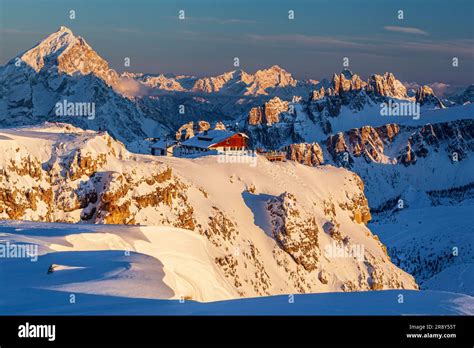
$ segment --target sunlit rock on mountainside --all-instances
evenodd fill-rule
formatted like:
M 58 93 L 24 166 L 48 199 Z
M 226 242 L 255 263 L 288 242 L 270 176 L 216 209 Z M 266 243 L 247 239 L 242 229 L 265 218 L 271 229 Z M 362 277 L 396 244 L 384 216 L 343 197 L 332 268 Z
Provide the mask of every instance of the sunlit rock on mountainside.
M 331 167 L 313 168 L 289 162 L 277 165 L 260 158 L 258 167 L 218 163 L 215 155 L 195 160 L 134 155 L 107 134 L 81 130 L 65 124 L 48 124 L 41 127 L 1 130 L 2 146 L 0 185 L 4 194 L 0 198 L 0 218 L 7 219 L 60 222 L 83 222 L 99 224 L 136 224 L 169 226 L 188 230 L 207 240 L 210 258 L 214 260 L 217 271 L 223 278 L 217 281 L 229 291 L 226 298 L 299 292 L 340 291 L 399 288 L 412 289 L 418 287 L 411 277 L 392 265 L 382 244 L 375 239 L 366 225 L 370 215 L 361 180 L 354 173 Z M 356 256 L 329 252 L 330 248 L 359 248 L 364 245 L 364 251 Z M 338 226 L 337 234 L 325 232 L 327 221 Z M 212 298 L 213 294 L 201 295 L 194 292 L 187 295 L 194 299 Z M 325 274 L 323 283 L 317 276 L 323 269 Z

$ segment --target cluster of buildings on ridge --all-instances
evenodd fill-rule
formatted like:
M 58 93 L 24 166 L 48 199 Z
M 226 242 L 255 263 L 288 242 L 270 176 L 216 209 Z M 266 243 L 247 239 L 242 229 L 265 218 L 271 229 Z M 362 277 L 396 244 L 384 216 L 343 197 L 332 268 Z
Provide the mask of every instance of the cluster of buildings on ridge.
M 246 134 L 239 132 L 235 132 L 223 129 L 214 129 L 201 132 L 181 142 L 175 140 L 165 139 L 154 139 L 150 147 L 152 155 L 159 156 L 192 157 L 196 157 L 215 154 L 236 155 L 249 155 L 249 138 Z M 261 149 L 256 151 L 265 157 L 270 161 L 286 161 L 286 152 L 273 151 L 267 152 Z
M 196 156 L 220 153 L 242 153 L 248 150 L 248 136 L 243 133 L 216 129 L 212 130 L 207 130 L 197 134 L 181 142 L 168 139 L 154 139 L 151 148 L 151 154 L 160 156 L 192 157 Z

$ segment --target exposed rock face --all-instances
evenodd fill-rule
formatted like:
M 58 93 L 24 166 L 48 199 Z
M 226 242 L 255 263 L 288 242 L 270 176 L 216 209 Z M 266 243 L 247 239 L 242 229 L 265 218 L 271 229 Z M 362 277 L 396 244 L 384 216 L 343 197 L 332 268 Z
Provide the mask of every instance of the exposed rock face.
M 31 129 L 0 130 L 2 137 L 0 163 L 0 219 L 107 224 L 136 224 L 180 227 L 196 233 L 196 243 L 205 239 L 209 259 L 215 265 L 218 279 L 231 285 L 234 296 L 251 296 L 324 291 L 349 291 L 376 288 L 417 288 L 413 279 L 390 263 L 381 243 L 375 240 L 365 224 L 370 218 L 362 184 L 358 177 L 344 169 L 315 167 L 311 168 L 289 162 L 276 164 L 268 162 L 255 167 L 217 163 L 211 155 L 198 161 L 173 158 L 161 158 L 131 154 L 107 134 L 80 130 L 70 126 L 49 124 Z M 352 248 L 365 245 L 356 257 L 327 252 L 330 248 L 337 248 L 331 243 Z M 261 224 L 255 216 L 261 217 L 269 223 Z M 234 173 L 230 181 L 228 176 L 230 169 Z M 314 156 L 321 152 L 314 146 L 315 151 Z
M 395 124 L 389 124 L 379 127 L 374 127 L 368 126 L 352 129 L 344 133 L 341 132 L 328 138 L 326 142 L 327 151 L 331 154 L 333 159 L 337 164 L 345 166 L 351 165 L 353 161 L 351 156 L 358 157 L 363 157 L 368 162 L 374 162 L 379 163 L 383 162 L 384 150 L 386 145 L 390 145 L 400 130 L 399 126 Z
M 398 161 L 403 164 L 403 165 L 408 166 L 417 162 L 417 157 L 415 153 L 412 149 L 412 147 L 410 143 L 408 143 L 404 149 L 402 151 L 398 157 Z
M 192 121 L 181 126 L 176 133 L 176 140 L 181 141 L 183 141 L 193 137 L 194 135 L 194 124 Z
M 144 112 L 127 93 L 129 92 L 119 75 L 80 37 L 74 35 L 68 28 L 62 27 L 34 47 L 17 57 L 20 60 L 12 59 L 0 72 L 0 107 L 3 111 L 0 116 L 0 126 L 12 126 L 43 123 L 44 121 L 67 122 L 83 128 L 94 129 L 106 129 L 118 139 L 128 141 L 146 138 L 147 132 L 143 126 L 143 121 L 148 121 L 148 127 L 155 123 L 157 131 L 163 131 L 166 127 L 148 118 L 148 111 Z M 88 105 L 89 111 L 93 104 L 94 113 L 86 115 L 57 113 L 56 107 L 57 103 L 77 103 L 81 105 Z M 138 88 L 138 82 L 132 81 L 130 85 Z M 17 67 L 16 62 L 20 63 Z
M 316 166 L 320 165 L 324 163 L 324 159 L 322 150 L 318 143 L 300 143 L 298 144 L 292 144 L 285 149 L 287 153 L 287 158 L 293 161 L 296 161 L 303 164 L 311 166 Z
M 424 85 L 425 86 L 420 86 L 416 91 L 415 100 L 422 106 L 426 104 L 432 105 L 438 108 L 445 108 L 445 107 L 441 100 L 436 96 L 435 95 L 432 89 L 428 86 Z
M 284 101 L 277 97 L 275 97 L 265 103 L 264 108 L 264 112 L 265 118 L 264 123 L 265 121 L 267 125 L 271 125 L 274 123 L 278 123 L 279 121 L 279 115 L 284 112 L 288 112 L 288 102 Z
M 0 186 L 2 194 L 0 198 L 0 218 L 6 219 L 23 218 L 36 221 L 105 223 L 112 224 L 135 224 L 143 222 L 146 217 L 136 217 L 140 210 L 157 211 L 169 210 L 168 216 L 162 215 L 159 220 L 177 227 L 194 229 L 195 223 L 192 209 L 187 202 L 186 185 L 173 176 L 171 168 L 161 165 L 144 165 L 140 170 L 146 170 L 146 174 L 137 175 L 138 169 L 133 166 L 124 166 L 120 173 L 110 170 L 110 166 L 120 160 L 133 161 L 133 157 L 125 149 L 122 144 L 115 141 L 106 133 L 99 135 L 93 132 L 89 133 L 76 130 L 75 139 L 70 142 L 58 142 L 53 145 L 51 160 L 43 164 L 20 145 L 14 155 L 6 166 L 0 165 Z M 25 180 L 32 184 L 25 185 L 19 184 Z
M 281 88 L 291 86 L 293 87 L 297 85 L 297 81 L 293 78 L 291 74 L 277 65 L 274 65 L 268 69 L 259 70 L 255 74 L 255 81 L 259 86 L 259 90 L 265 91 L 270 88 Z
M 300 267 L 298 276 L 307 272 L 316 275 L 320 284 L 329 284 L 338 278 L 326 270 L 327 262 L 334 262 L 333 258 L 337 258 L 337 250 L 357 250 L 360 246 L 348 232 L 337 220 L 338 210 L 346 211 L 356 224 L 365 224 L 371 219 L 367 201 L 361 192 L 353 194 L 348 194 L 343 201 L 329 199 L 323 202 L 325 221 L 321 226 L 317 221 L 312 213 L 299 205 L 296 197 L 290 193 L 286 192 L 276 197 L 270 198 L 267 202 L 267 207 L 274 237 L 284 251 L 289 254 Z M 380 256 L 376 256 L 369 252 L 363 252 L 353 256 L 364 262 L 359 264 L 358 270 L 367 276 L 360 278 L 346 278 L 341 284 L 341 291 L 353 291 L 358 288 L 369 289 L 373 290 L 386 288 L 388 284 L 400 284 L 397 277 L 388 276 L 379 268 Z M 363 184 L 359 176 L 353 175 L 349 181 L 363 191 Z M 304 279 L 300 285 L 303 289 L 310 284 L 306 285 Z M 373 237 L 373 243 L 380 243 L 377 238 Z M 282 262 L 281 266 L 286 267 L 286 263 Z M 388 257 L 384 248 L 384 257 Z M 280 255 L 279 251 L 274 255 Z
M 39 44 L 21 56 L 21 60 L 29 64 L 36 72 L 40 72 L 44 68 L 48 69 L 53 66 L 57 66 L 58 72 L 70 75 L 77 73 L 85 75 L 92 73 L 98 76 L 105 81 L 111 86 L 115 84 L 119 78 L 117 73 L 113 70 L 109 68 L 108 63 L 103 59 L 87 44 L 83 38 L 74 36 L 70 29 L 63 26 Z
M 419 128 L 400 126 L 396 124 L 389 124 L 378 127 L 366 126 L 352 129 L 346 132 L 340 132 L 327 138 L 325 144 L 328 152 L 336 164 L 344 166 L 351 165 L 354 158 L 363 157 L 367 163 L 382 163 L 387 161 L 398 162 L 407 165 L 416 163 L 417 158 L 427 157 L 430 151 L 438 152 L 443 148 L 449 158 L 455 156 L 455 161 L 461 161 L 467 157 L 467 153 L 474 150 L 473 140 L 474 136 L 474 128 L 472 120 L 461 120 L 451 122 L 432 124 L 428 124 Z M 400 133 L 409 134 L 405 147 L 389 160 L 386 155 L 386 151 L 397 138 Z M 288 159 L 311 165 L 310 161 L 302 161 L 302 149 L 314 144 L 293 144 L 288 147 L 289 151 Z
M 215 77 L 204 78 L 196 81 L 193 87 L 193 90 L 196 91 L 208 93 L 215 93 L 220 91 L 225 88 L 231 93 L 239 93 L 243 89 L 245 85 L 250 83 L 252 80 L 252 76 L 248 74 L 241 70 L 235 70 L 237 71 L 228 72 Z
M 290 254 L 297 264 L 302 265 L 306 271 L 312 271 L 316 269 L 320 254 L 320 250 L 318 242 L 318 229 L 315 219 L 308 216 L 302 216 L 297 207 L 296 197 L 286 192 L 278 197 L 270 199 L 267 203 L 273 229 L 274 236 L 286 252 Z
M 263 107 L 255 107 L 250 110 L 248 118 L 248 124 L 251 125 L 258 125 L 262 123 L 263 121 Z
M 474 151 L 474 126 L 472 120 L 462 120 L 451 122 L 425 125 L 421 129 L 416 131 L 409 137 L 407 146 L 403 152 L 398 157 L 401 163 L 407 166 L 416 163 L 417 159 L 427 157 L 430 152 L 437 152 L 444 148 L 445 153 L 453 162 L 461 161 L 467 158 L 469 152 Z
M 269 68 L 257 71 L 255 74 L 250 74 L 240 70 L 233 71 L 214 77 L 208 77 L 197 80 L 193 87 L 193 91 L 209 93 L 214 93 L 231 94 L 235 95 L 239 94 L 256 96 L 257 95 L 267 95 L 273 92 L 281 90 L 283 91 L 288 88 L 297 86 L 298 82 L 294 79 L 290 73 L 275 65 Z
M 384 144 L 390 144 L 395 136 L 399 131 L 399 126 L 395 124 L 389 124 L 377 128 L 366 126 L 361 128 L 348 131 L 349 143 L 352 149 L 352 154 L 357 157 L 362 156 L 363 155 L 367 160 L 379 163 L 382 162 L 382 155 L 384 152 Z
M 210 129 L 210 126 L 209 122 L 205 121 L 199 121 L 197 124 L 197 132 L 199 133 Z
M 376 127 L 367 126 L 353 129 L 331 135 L 321 145 L 324 156 L 325 164 L 331 164 L 351 169 L 361 176 L 366 185 L 365 192 L 374 211 L 387 211 L 387 209 L 397 209 L 397 203 L 400 198 L 406 200 L 405 195 L 414 187 L 419 191 L 431 191 L 434 186 L 448 190 L 452 188 L 453 182 L 459 181 L 459 165 L 468 167 L 474 150 L 474 124 L 471 119 L 437 123 L 417 127 L 393 124 Z M 286 158 L 304 163 L 308 161 L 301 161 L 301 156 L 295 154 Z M 469 185 L 472 181 L 468 174 L 459 185 Z M 443 168 L 446 178 L 438 175 L 439 168 Z M 387 190 L 380 191 L 380 187 L 387 187 Z M 305 147 L 298 143 L 295 148 Z M 309 147 L 313 143 L 308 143 L 304 146 Z M 287 150 L 292 148 L 288 145 Z M 423 173 L 416 175 L 412 173 Z
M 458 121 L 430 124 L 420 127 L 400 126 L 396 124 L 388 124 L 378 127 L 366 126 L 335 134 L 328 137 L 325 142 L 325 150 L 330 156 L 327 162 L 348 168 L 353 168 L 358 171 L 373 163 L 413 165 L 420 159 L 441 153 L 452 163 L 463 161 L 474 151 L 474 126 L 472 120 L 458 120 Z M 318 149 L 310 150 L 316 143 L 299 143 L 284 147 L 288 154 L 288 159 L 309 165 L 319 165 L 320 160 L 311 160 L 312 153 L 320 154 Z M 360 167 L 354 167 L 354 163 L 361 158 L 365 164 Z M 363 176 L 368 176 L 367 172 L 359 172 Z M 376 174 L 369 174 L 370 178 Z M 397 180 L 394 176 L 393 180 Z
M 297 142 L 302 140 L 295 132 L 294 127 L 295 114 L 290 112 L 290 106 L 289 102 L 284 101 L 277 97 L 274 97 L 262 106 L 252 108 L 249 113 L 245 123 L 243 131 L 250 137 L 250 146 L 263 146 L 270 149 L 278 149 L 286 142 Z
M 357 223 L 367 224 L 371 219 L 371 215 L 367 199 L 363 193 L 364 191 L 364 186 L 363 182 L 359 176 L 354 175 L 354 179 L 355 183 L 359 188 L 361 192 L 351 195 L 347 195 L 348 200 L 339 204 L 339 205 L 343 210 L 351 211 L 351 218 Z
M 372 75 L 369 79 L 367 85 L 367 91 L 379 96 L 390 97 L 402 99 L 407 99 L 408 97 L 406 88 L 400 81 L 396 80 L 395 76 L 391 73 L 386 73 L 383 75 Z
M 380 111 L 381 104 L 390 102 L 411 103 L 419 102 L 424 105 L 423 112 L 432 112 L 436 109 L 444 108 L 442 102 L 435 96 L 430 88 L 425 86 L 419 89 L 416 96 L 408 96 L 405 86 L 390 73 L 371 76 L 367 83 L 363 81 L 356 75 L 347 70 L 340 74 L 336 74 L 331 81 L 322 81 L 310 95 L 309 100 L 291 103 L 289 109 L 295 112 L 279 113 L 278 122 L 272 125 L 277 126 L 278 130 L 263 126 L 265 122 L 264 108 L 254 108 L 250 114 L 244 125 L 243 130 L 249 134 L 251 142 L 268 149 L 277 150 L 296 142 L 306 142 L 322 141 L 324 134 L 332 138 L 328 140 L 330 144 L 330 152 L 334 155 L 334 144 L 340 147 L 338 155 L 346 142 L 347 147 L 361 143 L 355 150 L 354 155 L 366 157 L 368 161 L 383 162 L 382 149 L 398 131 L 394 125 L 382 127 L 362 128 L 350 132 L 350 139 L 342 139 L 334 127 L 339 129 L 344 128 L 345 121 L 337 118 L 347 118 L 348 123 L 371 124 L 369 118 L 364 123 L 356 119 L 363 120 L 372 113 L 374 120 L 381 115 Z M 354 112 L 354 121 L 349 114 Z M 351 160 L 346 156 L 346 165 Z
M 342 95 L 348 92 L 353 91 L 358 91 L 365 87 L 366 83 L 362 81 L 360 77 L 348 70 L 344 70 L 341 74 L 335 74 L 333 77 L 333 87 L 334 95 Z
M 377 133 L 382 140 L 386 143 L 392 143 L 397 135 L 400 131 L 400 126 L 396 124 L 386 124 L 386 125 L 379 127 L 375 128 Z
M 109 68 L 108 62 L 103 59 L 87 44 L 83 38 L 78 37 L 73 45 L 71 45 L 58 56 L 58 67 L 60 72 L 64 72 L 70 75 L 78 72 L 84 75 L 92 73 L 104 80 L 109 86 L 114 86 L 118 83 L 119 77 L 115 70 Z
M 251 109 L 249 113 L 248 120 L 248 125 L 254 125 L 265 124 L 269 126 L 275 123 L 278 123 L 280 114 L 288 111 L 289 107 L 288 108 L 289 102 L 283 101 L 278 97 L 274 97 L 264 104 L 263 107 L 256 107 Z
M 175 78 L 171 78 L 164 76 L 166 75 L 161 74 L 157 76 L 149 75 L 145 75 L 139 76 L 131 74 L 126 75 L 132 75 L 131 78 L 134 78 L 140 81 L 147 86 L 161 90 L 170 91 L 185 91 L 185 89 Z
M 37 211 L 41 218 L 47 221 L 51 220 L 50 208 L 53 202 L 53 195 L 48 183 L 50 179 L 43 173 L 41 162 L 37 159 L 26 153 L 22 152 L 20 148 L 15 148 L 15 156 L 6 161 L 0 169 L 0 216 L 7 219 L 19 219 L 28 214 L 30 210 Z M 22 188 L 18 178 L 26 177 L 31 183 L 30 187 Z
M 360 112 L 369 107 L 373 107 L 383 102 L 387 102 L 392 99 L 411 101 L 415 99 L 409 97 L 403 84 L 395 78 L 393 74 L 389 73 L 382 75 L 372 75 L 366 83 L 357 75 L 348 70 L 344 70 L 341 74 L 335 74 L 331 81 L 326 81 L 326 83 L 320 83 L 317 88 L 310 94 L 308 102 L 303 104 L 311 122 L 320 127 L 323 132 L 328 135 L 334 133 L 331 123 L 333 118 L 339 117 L 343 109 L 356 113 Z
M 214 127 L 215 130 L 226 130 L 226 126 L 221 122 L 216 122 L 216 123 Z
M 315 90 L 311 92 L 310 97 L 310 101 L 315 101 L 324 98 L 326 95 L 326 91 L 324 87 L 322 86 L 318 89 L 320 90 Z
M 213 207 L 213 215 L 209 217 L 209 229 L 204 230 L 202 233 L 216 246 L 220 247 L 227 241 L 235 241 L 238 233 L 236 230 L 236 225 L 220 210 L 216 207 Z
M 366 83 L 357 75 L 348 70 L 344 70 L 341 74 L 335 74 L 330 82 L 325 85 L 320 83 L 320 87 L 312 92 L 308 101 L 307 110 L 321 125 L 327 134 L 331 132 L 330 127 L 324 124 L 326 117 L 337 117 L 340 113 L 343 105 L 354 111 L 359 111 L 368 106 L 384 101 L 388 98 L 408 99 L 406 89 L 400 81 L 396 80 L 393 74 L 389 73 L 382 75 L 372 75 Z
M 351 71 L 346 69 L 342 73 L 338 74 L 334 74 L 329 86 L 322 86 L 318 89 L 314 90 L 310 95 L 310 101 L 316 101 L 325 97 L 343 97 L 352 92 L 356 92 L 361 90 L 366 87 L 367 83 L 364 82 L 357 74 L 353 74 Z
M 294 129 L 294 125 L 290 123 L 281 123 L 276 127 L 268 127 L 264 125 L 261 125 L 257 127 L 250 127 L 245 130 L 245 134 L 249 135 L 250 140 L 249 143 L 253 148 L 257 143 L 257 147 L 264 144 L 264 147 L 270 149 L 280 149 L 284 145 L 288 143 L 294 143 L 301 142 L 304 140 L 296 134 Z
M 344 138 L 344 133 L 340 132 L 335 135 L 329 137 L 326 141 L 326 146 L 328 151 L 331 155 L 335 163 L 342 166 L 346 166 L 350 165 L 352 159 L 349 155 L 348 147 Z
M 194 135 L 199 133 L 210 129 L 211 127 L 209 122 L 205 121 L 201 121 L 195 122 L 191 121 L 181 126 L 176 133 L 176 140 L 181 141 L 183 141 L 192 137 L 194 137 Z

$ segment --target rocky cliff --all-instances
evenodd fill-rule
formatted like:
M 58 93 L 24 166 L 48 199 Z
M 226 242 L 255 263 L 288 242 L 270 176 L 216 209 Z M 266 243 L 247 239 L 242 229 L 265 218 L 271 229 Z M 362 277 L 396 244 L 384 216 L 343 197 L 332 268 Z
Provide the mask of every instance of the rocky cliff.
M 136 155 L 129 153 L 122 144 L 112 139 L 108 134 L 82 130 L 63 124 L 49 124 L 40 127 L 4 130 L 0 132 L 1 141 L 0 172 L 0 219 L 6 219 L 99 224 L 160 225 L 185 229 L 202 236 L 209 242 L 209 251 L 220 274 L 237 296 L 252 296 L 299 292 L 342 291 L 417 287 L 411 276 L 398 269 L 391 263 L 383 245 L 373 236 L 365 224 L 371 219 L 361 179 L 347 170 L 330 167 L 315 168 L 290 162 L 275 164 L 258 157 L 258 166 L 219 162 L 214 155 L 194 160 Z

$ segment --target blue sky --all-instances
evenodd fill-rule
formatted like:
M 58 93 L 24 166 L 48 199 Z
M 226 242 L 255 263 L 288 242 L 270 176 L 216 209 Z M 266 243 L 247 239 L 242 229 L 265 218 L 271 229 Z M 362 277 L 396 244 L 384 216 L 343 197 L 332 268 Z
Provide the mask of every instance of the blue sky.
M 348 57 L 351 69 L 365 78 L 372 73 L 394 72 L 400 80 L 427 83 L 439 81 L 457 85 L 472 83 L 474 75 L 473 27 L 474 17 L 474 2 L 470 0 L 222 0 L 137 0 L 133 1 L 117 0 L 0 0 L 0 64 L 4 64 L 18 53 L 29 48 L 62 25 L 69 26 L 75 34 L 83 36 L 89 44 L 117 70 L 123 71 L 123 57 L 131 57 L 130 71 L 155 73 L 162 72 L 203 76 L 233 70 L 233 57 L 239 57 L 242 69 L 249 72 L 277 64 L 291 72 L 298 78 L 322 79 L 342 70 L 342 57 Z M 460 59 L 459 68 L 453 68 L 451 64 L 452 56 Z M 178 20 L 178 10 L 185 10 L 186 20 Z M 404 11 L 404 20 L 398 20 L 396 12 L 400 9 Z M 295 20 L 288 20 L 288 10 L 295 10 Z M 76 10 L 76 20 L 69 19 L 70 9 Z

